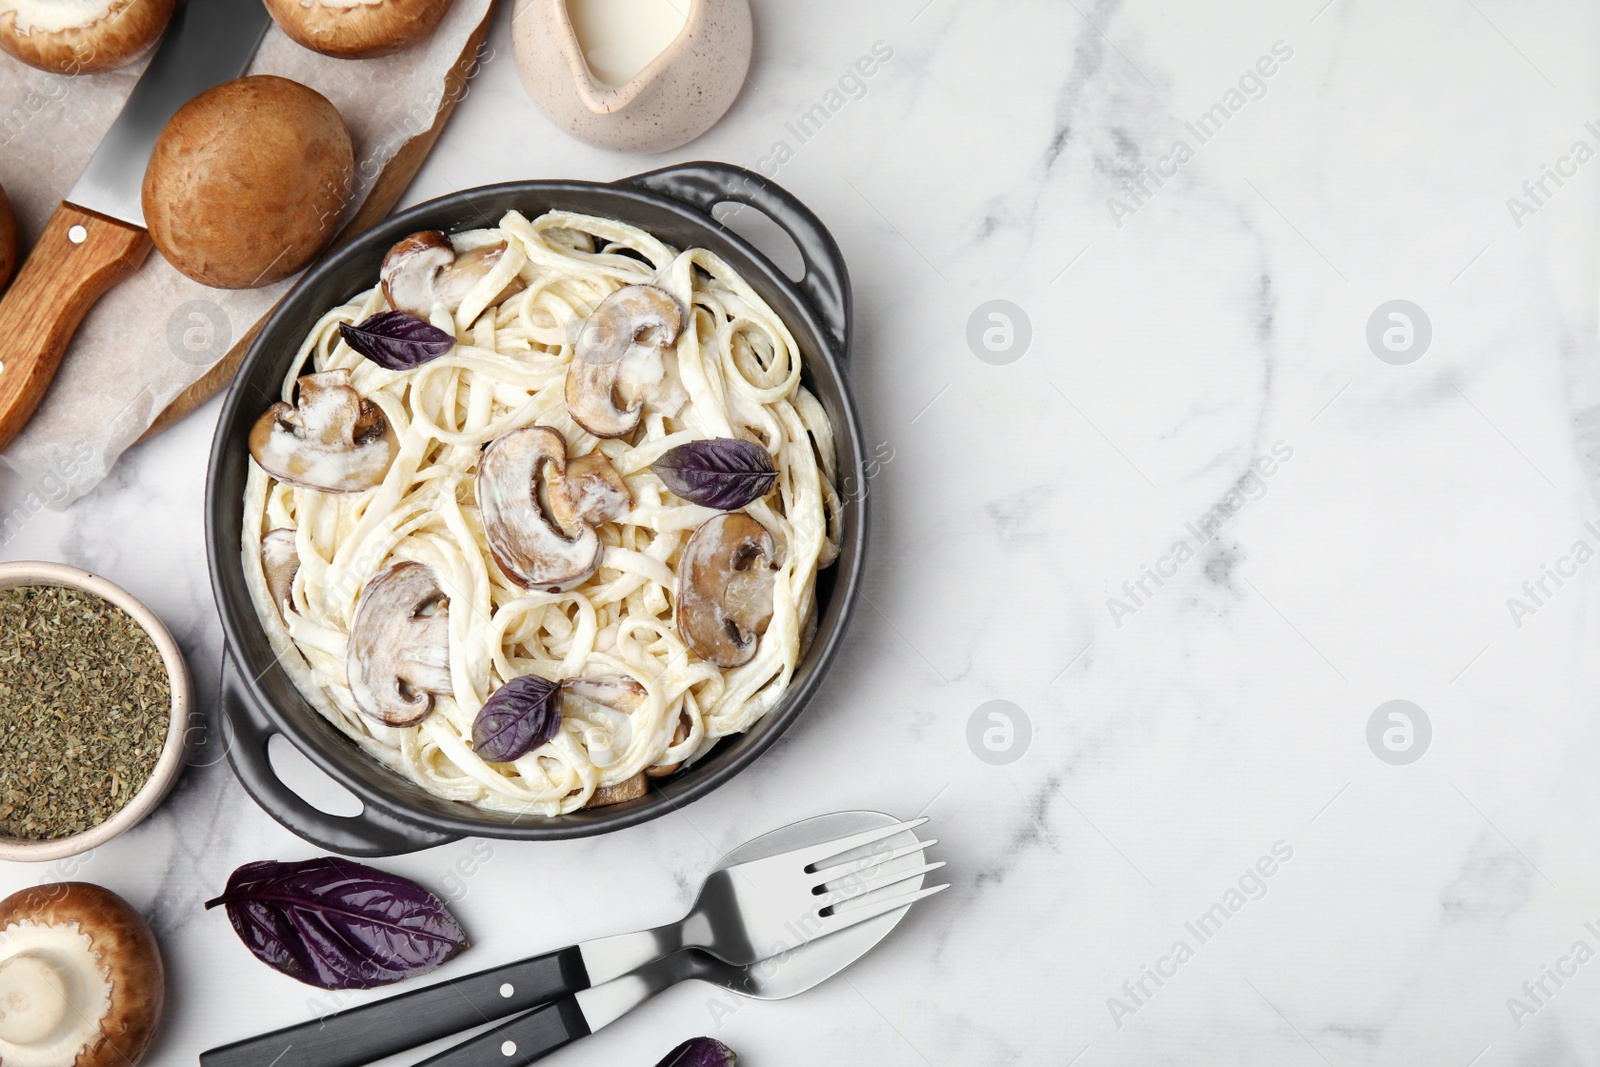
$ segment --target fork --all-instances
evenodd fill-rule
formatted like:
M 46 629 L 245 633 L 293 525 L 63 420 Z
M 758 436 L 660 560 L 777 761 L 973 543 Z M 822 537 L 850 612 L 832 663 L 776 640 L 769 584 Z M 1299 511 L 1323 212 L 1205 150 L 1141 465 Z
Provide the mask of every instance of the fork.
M 926 823 L 922 817 L 761 858 L 714 868 L 685 918 L 653 929 L 595 939 L 318 1018 L 201 1053 L 201 1067 L 269 1067 L 293 1049 L 293 1062 L 315 1062 L 320 1067 L 356 1067 L 603 983 L 681 949 L 699 949 L 728 964 L 745 966 L 906 906 L 947 888 L 943 885 L 895 894 L 885 892 L 944 866 L 942 860 L 908 867 L 899 862 L 922 852 L 937 840 L 895 844 L 891 840 Z

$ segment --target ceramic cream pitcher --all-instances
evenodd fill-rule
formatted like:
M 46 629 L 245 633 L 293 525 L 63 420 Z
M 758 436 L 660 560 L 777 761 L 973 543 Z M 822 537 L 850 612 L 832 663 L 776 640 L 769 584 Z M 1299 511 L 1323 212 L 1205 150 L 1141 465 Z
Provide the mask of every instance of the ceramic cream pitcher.
M 753 30 L 748 0 L 517 0 L 513 23 L 513 47 L 518 69 L 528 93 L 544 114 L 573 137 L 601 147 L 631 152 L 659 152 L 684 144 L 709 129 L 729 108 L 742 87 L 750 60 Z

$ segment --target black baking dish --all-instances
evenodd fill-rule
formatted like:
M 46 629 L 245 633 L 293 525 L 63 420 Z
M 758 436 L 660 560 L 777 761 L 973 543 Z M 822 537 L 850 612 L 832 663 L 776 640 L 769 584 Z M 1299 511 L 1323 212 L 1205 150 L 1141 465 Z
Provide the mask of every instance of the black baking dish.
M 842 641 L 861 578 L 867 531 L 861 428 L 843 368 L 850 349 L 851 290 L 838 245 L 813 213 L 781 187 L 756 174 L 720 163 L 690 163 L 607 184 L 572 181 L 526 181 L 472 189 L 430 201 L 392 217 L 336 250 L 304 276 L 263 324 L 226 396 L 215 435 L 207 481 L 206 536 L 214 595 L 225 635 L 221 695 L 230 762 L 251 797 L 288 829 L 333 852 L 368 856 L 404 853 L 469 836 L 532 840 L 588 836 L 633 825 L 680 807 L 717 787 L 755 760 L 805 710 Z M 708 247 L 740 273 L 787 323 L 803 351 L 805 382 L 823 404 L 835 428 L 843 504 L 841 556 L 818 577 L 819 627 L 781 703 L 744 735 L 726 738 L 695 765 L 656 784 L 638 800 L 551 818 L 500 814 L 435 797 L 364 754 L 310 705 L 275 660 L 245 585 L 240 553 L 243 495 L 248 466 L 247 434 L 257 417 L 275 398 L 303 339 L 323 313 L 373 284 L 386 251 L 401 237 L 425 228 L 452 231 L 494 225 L 509 208 L 532 217 L 554 208 L 613 218 L 643 228 L 674 247 Z M 279 732 L 363 802 L 365 811 L 351 819 L 328 815 L 306 803 L 275 776 L 267 757 L 268 741 Z M 744 205 L 766 214 L 790 234 L 801 252 L 806 274 L 796 283 L 711 213 L 723 201 Z

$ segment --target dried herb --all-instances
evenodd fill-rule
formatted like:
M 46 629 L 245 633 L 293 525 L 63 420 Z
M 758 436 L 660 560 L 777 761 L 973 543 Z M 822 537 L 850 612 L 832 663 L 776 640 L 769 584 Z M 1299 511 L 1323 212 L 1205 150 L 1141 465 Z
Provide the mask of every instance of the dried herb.
M 292 863 L 260 861 L 238 868 L 230 877 L 223 895 L 204 904 L 207 910 L 222 903 L 238 936 L 258 958 L 300 982 L 326 989 L 366 989 L 427 973 L 469 946 L 464 932 L 440 898 L 408 879 L 348 860 L 327 857 Z
M 126 805 L 149 778 L 164 746 L 171 718 L 171 685 L 155 642 L 125 611 L 91 594 L 63 587 L 29 586 L 0 591 L 0 835 L 43 841 L 82 832 L 102 822 Z
M 672 493 L 693 503 L 725 511 L 735 511 L 766 495 L 775 483 L 777 473 L 770 454 L 762 446 L 746 440 L 730 438 L 714 438 L 689 442 L 668 450 L 651 467 Z
M 358 325 L 340 324 L 341 335 L 349 346 L 368 359 L 387 369 L 398 371 L 408 370 L 446 354 L 456 346 L 455 338 L 419 317 L 400 311 L 378 313 Z

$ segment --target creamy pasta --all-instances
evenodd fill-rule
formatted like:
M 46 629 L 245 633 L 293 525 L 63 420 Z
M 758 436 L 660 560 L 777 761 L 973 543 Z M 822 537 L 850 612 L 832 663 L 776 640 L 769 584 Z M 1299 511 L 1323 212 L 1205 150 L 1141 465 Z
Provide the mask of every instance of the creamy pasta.
M 284 667 L 313 706 L 364 751 L 435 795 L 501 812 L 555 815 L 584 807 L 605 789 L 700 759 L 720 738 L 745 731 L 780 702 L 815 627 L 817 573 L 838 554 L 839 503 L 833 432 L 820 402 L 801 384 L 802 356 L 787 326 L 733 269 L 707 249 L 674 250 L 641 229 L 605 219 L 553 210 L 532 220 L 512 211 L 494 228 L 458 233 L 448 239 L 457 255 L 504 247 L 453 310 L 435 309 L 429 321 L 457 339 L 452 351 L 410 370 L 387 370 L 348 347 L 338 329 L 389 309 L 379 285 L 325 314 L 306 339 L 282 388 L 282 400 L 293 404 L 300 375 L 345 369 L 351 386 L 392 426 L 398 449 L 380 484 L 358 492 L 328 492 L 284 483 L 252 462 L 247 483 L 242 560 L 260 621 Z M 720 513 L 669 494 L 650 465 L 675 445 L 717 437 L 753 440 L 769 452 L 777 472 L 775 490 L 742 509 L 770 532 L 776 545 L 771 618 L 749 662 L 725 670 L 695 655 L 674 624 L 675 572 L 688 537 Z M 600 451 L 625 481 L 633 506 L 597 528 L 604 550 L 598 570 L 567 592 L 533 591 L 509 580 L 490 551 L 473 481 L 483 448 L 503 435 L 533 425 L 560 432 L 572 457 Z M 389 727 L 358 708 L 346 670 L 347 644 L 364 589 L 375 576 L 403 560 L 427 565 L 448 600 L 448 684 L 416 726 Z M 687 313 L 675 345 L 665 348 L 660 382 L 640 394 L 643 418 L 628 437 L 598 439 L 571 418 L 563 389 L 580 330 L 596 305 L 619 288 L 650 284 L 671 293 Z M 508 763 L 490 763 L 473 752 L 473 722 L 484 702 L 508 680 L 530 673 L 550 679 L 629 679 L 645 694 L 631 708 L 566 695 L 560 729 L 551 740 Z M 262 556 L 264 537 L 299 559 L 282 609 L 276 604 Z

